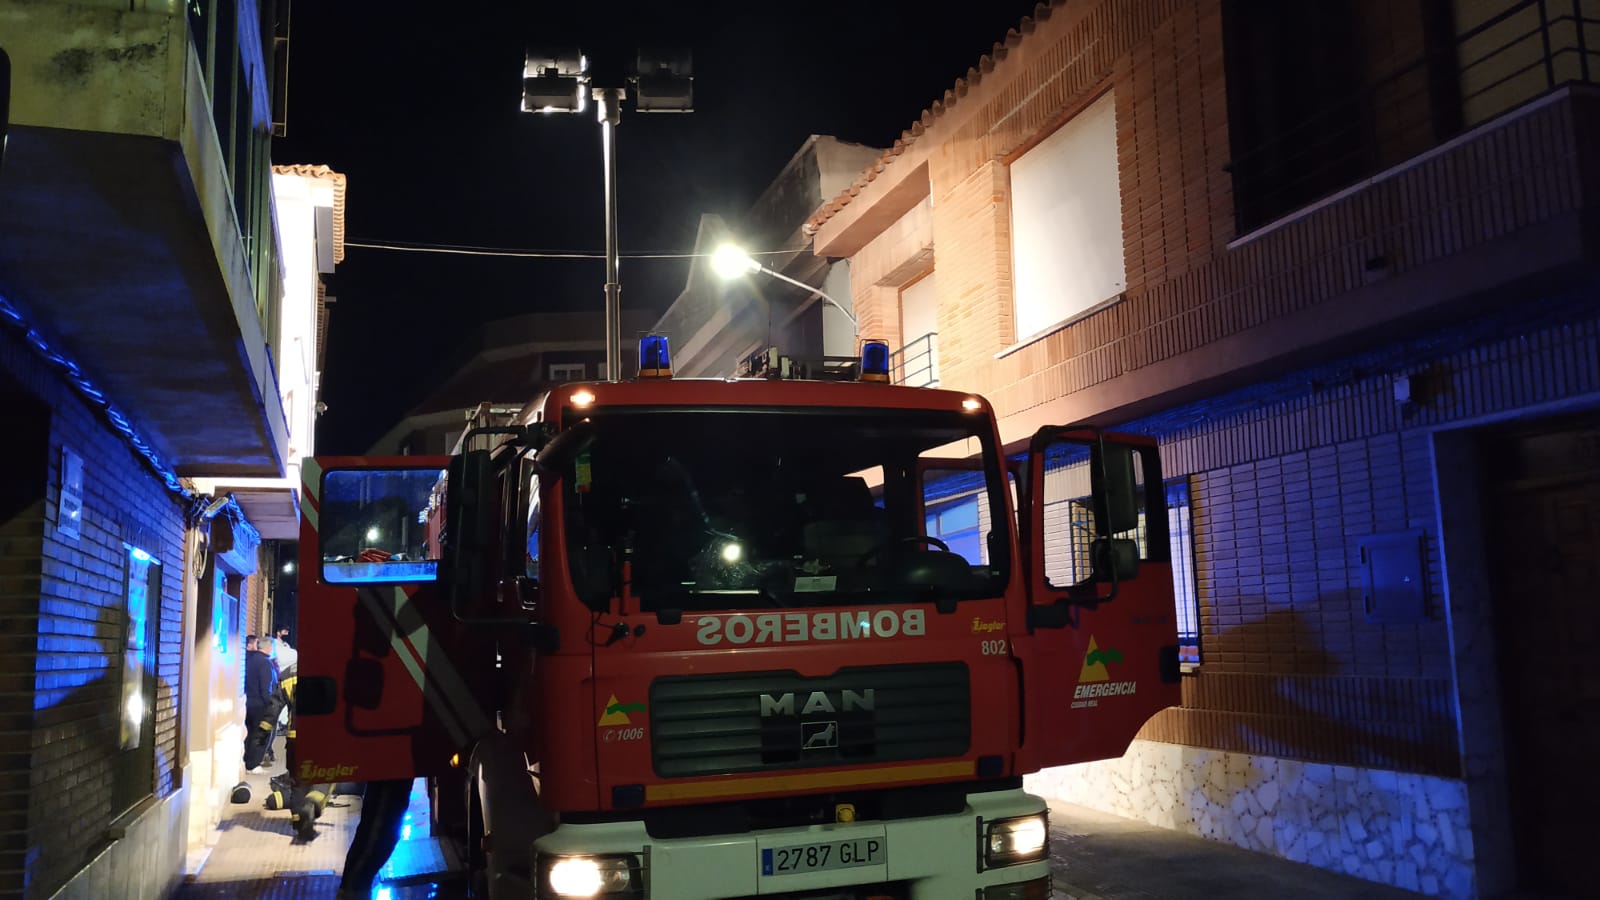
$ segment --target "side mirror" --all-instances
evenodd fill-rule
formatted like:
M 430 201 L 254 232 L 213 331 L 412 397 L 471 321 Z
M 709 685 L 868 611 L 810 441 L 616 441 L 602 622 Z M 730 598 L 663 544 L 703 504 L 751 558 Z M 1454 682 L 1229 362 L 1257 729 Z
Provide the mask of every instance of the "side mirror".
M 534 461 L 541 478 L 556 479 L 586 450 L 592 445 L 596 434 L 596 428 L 592 420 L 585 419 L 573 424 L 552 437 L 537 454 Z
M 1100 582 L 1119 582 L 1134 579 L 1137 575 L 1139 567 L 1139 553 L 1137 541 L 1130 539 L 1096 539 L 1091 546 L 1094 580 Z
M 458 619 L 462 617 L 475 589 L 483 583 L 484 565 L 490 532 L 489 514 L 493 507 L 493 474 L 490 453 L 485 450 L 466 450 L 452 461 L 447 477 L 447 501 L 443 556 L 444 585 L 453 612 Z
M 1095 490 L 1105 498 L 1108 519 L 1107 530 L 1113 535 L 1136 530 L 1139 524 L 1140 492 L 1136 455 L 1132 447 L 1103 443 L 1099 445 L 1100 464 L 1094 474 L 1099 482 Z
M 607 611 L 615 592 L 613 558 L 610 548 L 603 544 L 592 531 L 584 535 L 569 534 L 568 539 L 576 543 L 570 549 L 569 572 L 575 592 L 580 602 L 594 611 Z

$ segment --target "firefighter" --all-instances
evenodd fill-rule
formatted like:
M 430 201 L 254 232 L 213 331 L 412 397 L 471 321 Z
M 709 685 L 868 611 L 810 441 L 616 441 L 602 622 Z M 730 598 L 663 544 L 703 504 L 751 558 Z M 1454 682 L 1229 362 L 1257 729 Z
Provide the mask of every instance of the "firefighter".
M 270 657 L 262 648 L 259 636 L 252 634 L 246 637 L 245 678 L 245 704 L 247 728 L 252 728 L 272 701 L 277 685 L 277 674 Z M 247 735 L 247 742 L 244 760 L 246 771 L 252 771 L 265 762 L 271 762 L 271 745 L 269 741 L 259 754 L 251 754 Z
M 296 835 L 308 839 L 314 831 L 315 822 L 326 808 L 331 786 L 323 784 L 302 785 L 290 771 L 271 779 L 272 790 L 265 801 L 268 809 L 289 808 Z M 289 715 L 289 728 L 286 740 L 286 751 L 295 738 L 293 715 L 294 693 L 297 679 L 295 663 L 290 663 L 280 673 L 280 680 L 269 704 L 257 718 L 246 741 L 245 754 L 247 768 L 260 762 L 272 740 L 280 714 L 287 708 Z
M 409 806 L 413 783 L 411 779 L 367 782 L 364 791 L 360 818 L 346 857 L 336 900 L 364 900 L 369 897 L 378 874 L 391 855 L 400 838 L 405 813 Z

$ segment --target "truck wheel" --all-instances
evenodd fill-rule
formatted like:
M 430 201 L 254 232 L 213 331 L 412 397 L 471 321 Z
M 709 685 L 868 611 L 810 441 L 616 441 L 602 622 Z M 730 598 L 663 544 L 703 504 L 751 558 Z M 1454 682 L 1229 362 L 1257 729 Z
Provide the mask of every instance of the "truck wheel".
M 486 830 L 481 803 L 477 794 L 475 779 L 468 779 L 465 793 L 467 814 L 464 841 L 468 897 L 472 900 L 489 900 L 488 868 L 488 852 L 485 846 Z

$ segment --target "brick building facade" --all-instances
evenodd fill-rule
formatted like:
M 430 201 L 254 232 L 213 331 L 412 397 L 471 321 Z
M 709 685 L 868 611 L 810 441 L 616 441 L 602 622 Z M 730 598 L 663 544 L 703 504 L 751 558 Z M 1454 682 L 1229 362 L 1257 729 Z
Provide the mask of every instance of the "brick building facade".
M 342 251 L 343 177 L 320 166 L 288 174 L 308 182 L 298 199 L 276 198 L 270 151 L 287 42 L 286 5 L 266 0 L 201 0 L 183 4 L 99 4 L 0 0 L 0 29 L 11 64 L 10 119 L 0 185 L 0 408 L 7 473 L 0 487 L 0 687 L 7 700 L 0 723 L 0 898 L 164 898 L 217 836 L 215 825 L 242 770 L 241 662 L 245 630 L 266 626 L 267 602 L 257 574 L 261 539 L 297 536 L 297 477 L 286 479 L 290 457 L 310 452 L 318 375 L 310 361 L 324 311 L 318 279 Z
M 8 472 L 0 516 L 0 634 L 5 635 L 0 684 L 13 702 L 3 728 L 7 766 L 0 896 L 98 897 L 115 895 L 161 897 L 184 866 L 186 825 L 197 789 L 208 790 L 213 753 L 212 736 L 238 729 L 241 660 L 247 611 L 242 595 L 255 593 L 259 537 L 236 502 L 208 510 L 209 496 L 186 492 L 120 412 L 74 365 L 0 297 L 0 390 L 9 440 L 3 450 Z M 225 779 L 238 771 L 241 736 L 232 755 L 218 754 Z
M 0 329 L 0 382 L 5 386 L 8 444 L 5 569 L 0 577 L 5 597 L 5 690 L 17 702 L 8 704 L 6 794 L 28 798 L 26 806 L 6 818 L 5 896 L 33 896 L 60 886 L 103 849 L 112 826 L 137 813 L 139 803 L 169 800 L 181 782 L 178 738 L 183 627 L 186 536 L 184 509 L 142 458 L 10 329 Z M 136 670 L 138 704 L 149 706 L 137 747 L 125 748 L 128 717 L 105 712 L 127 708 L 125 654 L 132 641 L 145 641 Z M 63 465 L 69 454 L 82 463 L 79 502 L 62 503 Z M 159 842 L 141 847 L 177 870 L 182 843 Z M 76 536 L 62 526 L 63 514 L 75 524 Z M 163 804 L 170 816 L 179 808 Z
M 1581 880 L 1581 809 L 1600 796 L 1581 759 L 1600 750 L 1600 733 L 1571 726 L 1588 708 L 1579 635 L 1594 635 L 1597 615 L 1577 601 L 1594 563 L 1600 338 L 1591 248 L 1600 98 L 1585 82 L 1600 59 L 1585 48 L 1582 4 L 1480 0 L 1275 4 L 1244 0 L 1087 0 L 1039 7 L 923 114 L 890 150 L 810 221 L 816 254 L 851 259 L 853 300 L 865 335 L 907 344 L 911 288 L 932 278 L 942 385 L 989 396 L 1013 449 L 1043 424 L 1086 422 L 1157 435 L 1186 543 L 1173 548 L 1193 564 L 1178 592 L 1197 639 L 1181 705 L 1152 719 L 1124 759 L 1041 773 L 1032 785 L 1048 794 L 1433 895 L 1472 896 L 1513 888 L 1569 890 Z M 1522 775 L 1553 763 L 1577 772 L 1576 784 Z M 1074 283 L 1099 265 L 1111 275 Z

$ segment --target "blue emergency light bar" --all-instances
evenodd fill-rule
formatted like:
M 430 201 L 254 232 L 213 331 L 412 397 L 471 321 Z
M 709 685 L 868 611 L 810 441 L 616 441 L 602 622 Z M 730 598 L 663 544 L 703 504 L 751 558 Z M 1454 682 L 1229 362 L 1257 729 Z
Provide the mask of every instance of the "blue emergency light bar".
M 670 353 L 667 336 L 662 335 L 650 335 L 641 339 L 639 346 L 639 378 L 670 378 L 672 374 Z
M 887 342 L 879 340 L 867 340 L 862 344 L 861 357 L 860 380 L 866 382 L 889 382 L 890 352 Z

